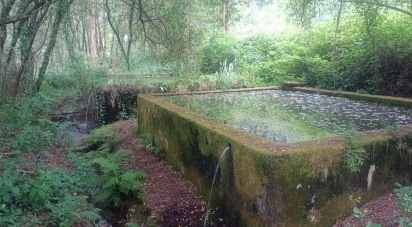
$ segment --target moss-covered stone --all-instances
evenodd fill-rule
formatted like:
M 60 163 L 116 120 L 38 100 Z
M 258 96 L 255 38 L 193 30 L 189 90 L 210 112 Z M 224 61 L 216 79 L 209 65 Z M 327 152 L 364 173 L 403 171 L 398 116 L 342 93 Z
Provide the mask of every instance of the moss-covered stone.
M 395 145 L 388 135 L 381 133 L 367 133 L 355 141 L 366 149 L 369 159 L 359 174 L 352 174 L 345 168 L 344 159 L 346 144 L 342 138 L 333 138 L 285 145 L 275 144 L 270 141 L 245 133 L 230 126 L 216 123 L 190 111 L 149 95 L 139 95 L 138 121 L 140 133 L 152 133 L 157 145 L 165 149 L 165 157 L 205 194 L 209 193 L 214 171 L 219 158 L 224 149 L 230 144 L 231 150 L 222 161 L 222 167 L 217 179 L 214 201 L 221 211 L 238 226 L 330 226 L 340 217 L 350 212 L 354 205 L 349 199 L 350 194 L 361 195 L 363 202 L 391 188 L 394 180 L 409 179 L 408 161 L 400 158 Z M 369 168 L 373 163 L 377 166 L 373 179 L 372 188 L 368 192 L 366 180 Z

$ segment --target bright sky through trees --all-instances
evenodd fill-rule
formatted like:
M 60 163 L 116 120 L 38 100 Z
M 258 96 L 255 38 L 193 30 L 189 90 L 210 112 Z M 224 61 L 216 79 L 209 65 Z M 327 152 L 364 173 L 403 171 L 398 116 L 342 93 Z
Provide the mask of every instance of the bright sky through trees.
M 256 4 L 246 5 L 241 5 L 239 8 L 239 18 L 232 27 L 231 32 L 234 35 L 241 38 L 249 37 L 258 34 L 265 34 L 282 33 L 288 31 L 294 30 L 296 28 L 292 24 L 287 22 L 287 15 L 280 5 L 276 2 L 263 6 L 260 6 Z

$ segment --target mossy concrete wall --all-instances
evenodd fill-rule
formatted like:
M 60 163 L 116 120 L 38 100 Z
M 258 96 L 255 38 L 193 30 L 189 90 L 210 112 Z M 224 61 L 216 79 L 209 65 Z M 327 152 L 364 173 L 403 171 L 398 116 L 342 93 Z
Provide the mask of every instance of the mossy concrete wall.
M 171 163 L 206 194 L 209 192 L 214 170 L 222 151 L 230 144 L 231 150 L 222 162 L 222 167 L 217 179 L 216 188 L 213 198 L 220 211 L 237 226 L 331 226 L 338 218 L 351 212 L 355 205 L 348 196 L 361 197 L 363 202 L 392 188 L 394 181 L 409 180 L 408 161 L 400 155 L 388 136 L 379 131 L 366 133 L 357 142 L 364 146 L 370 158 L 366 162 L 360 173 L 352 174 L 344 167 L 345 140 L 338 138 L 334 138 L 284 145 L 275 144 L 270 141 L 245 133 L 230 126 L 216 123 L 188 110 L 167 102 L 156 96 L 139 95 L 138 128 L 140 133 L 149 133 L 153 135 L 156 144 L 164 149 L 166 159 Z M 376 165 L 371 189 L 367 190 L 367 176 L 371 163 Z

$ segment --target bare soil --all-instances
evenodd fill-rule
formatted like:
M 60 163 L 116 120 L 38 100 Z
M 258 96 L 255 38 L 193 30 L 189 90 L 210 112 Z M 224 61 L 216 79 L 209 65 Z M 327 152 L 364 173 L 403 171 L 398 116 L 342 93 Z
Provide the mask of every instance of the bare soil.
M 206 211 L 205 203 L 198 197 L 198 193 L 196 188 L 184 178 L 182 174 L 174 170 L 172 166 L 154 154 L 139 145 L 136 137 L 133 133 L 133 126 L 137 124 L 133 120 L 129 121 L 124 121 L 113 124 L 111 127 L 117 134 L 121 142 L 118 148 L 127 150 L 131 153 L 129 164 L 129 168 L 138 170 L 142 170 L 148 175 L 144 182 L 143 187 L 145 192 L 144 199 L 145 206 L 149 208 L 153 215 L 157 217 L 157 224 L 164 226 L 201 226 L 203 222 L 203 218 Z
M 398 222 L 399 218 L 407 215 L 400 207 L 397 202 L 397 199 L 394 193 L 389 193 L 383 196 L 378 197 L 371 201 L 363 205 L 360 209 L 366 216 L 359 218 L 353 215 L 353 214 L 340 220 L 338 220 L 334 227 L 357 227 L 366 226 L 369 221 L 374 223 L 379 224 L 383 227 L 395 227 L 400 226 Z

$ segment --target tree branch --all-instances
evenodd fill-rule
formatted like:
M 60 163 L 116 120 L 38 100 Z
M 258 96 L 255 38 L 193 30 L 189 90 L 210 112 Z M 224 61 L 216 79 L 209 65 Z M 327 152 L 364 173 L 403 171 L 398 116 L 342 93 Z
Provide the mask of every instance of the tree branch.
M 412 17 L 412 12 L 405 10 L 401 8 L 396 8 L 398 7 L 393 6 L 378 2 L 372 1 L 354 0 L 341 0 L 341 2 L 348 3 L 353 3 L 366 4 L 370 4 L 379 6 L 390 9 L 397 11 Z
M 37 12 L 38 11 L 42 9 L 42 6 L 44 6 L 46 2 L 45 0 L 44 2 L 40 2 L 35 5 L 34 6 L 29 12 L 23 12 L 22 14 L 12 17 L 8 17 L 10 18 L 4 19 L 1 23 L 0 21 L 0 26 L 9 24 L 18 22 L 19 21 L 28 19 L 32 14 Z M 25 8 L 24 6 L 24 11 L 27 6 L 30 5 L 31 2 L 29 2 L 29 3 Z M 50 3 L 51 5 L 51 0 Z

